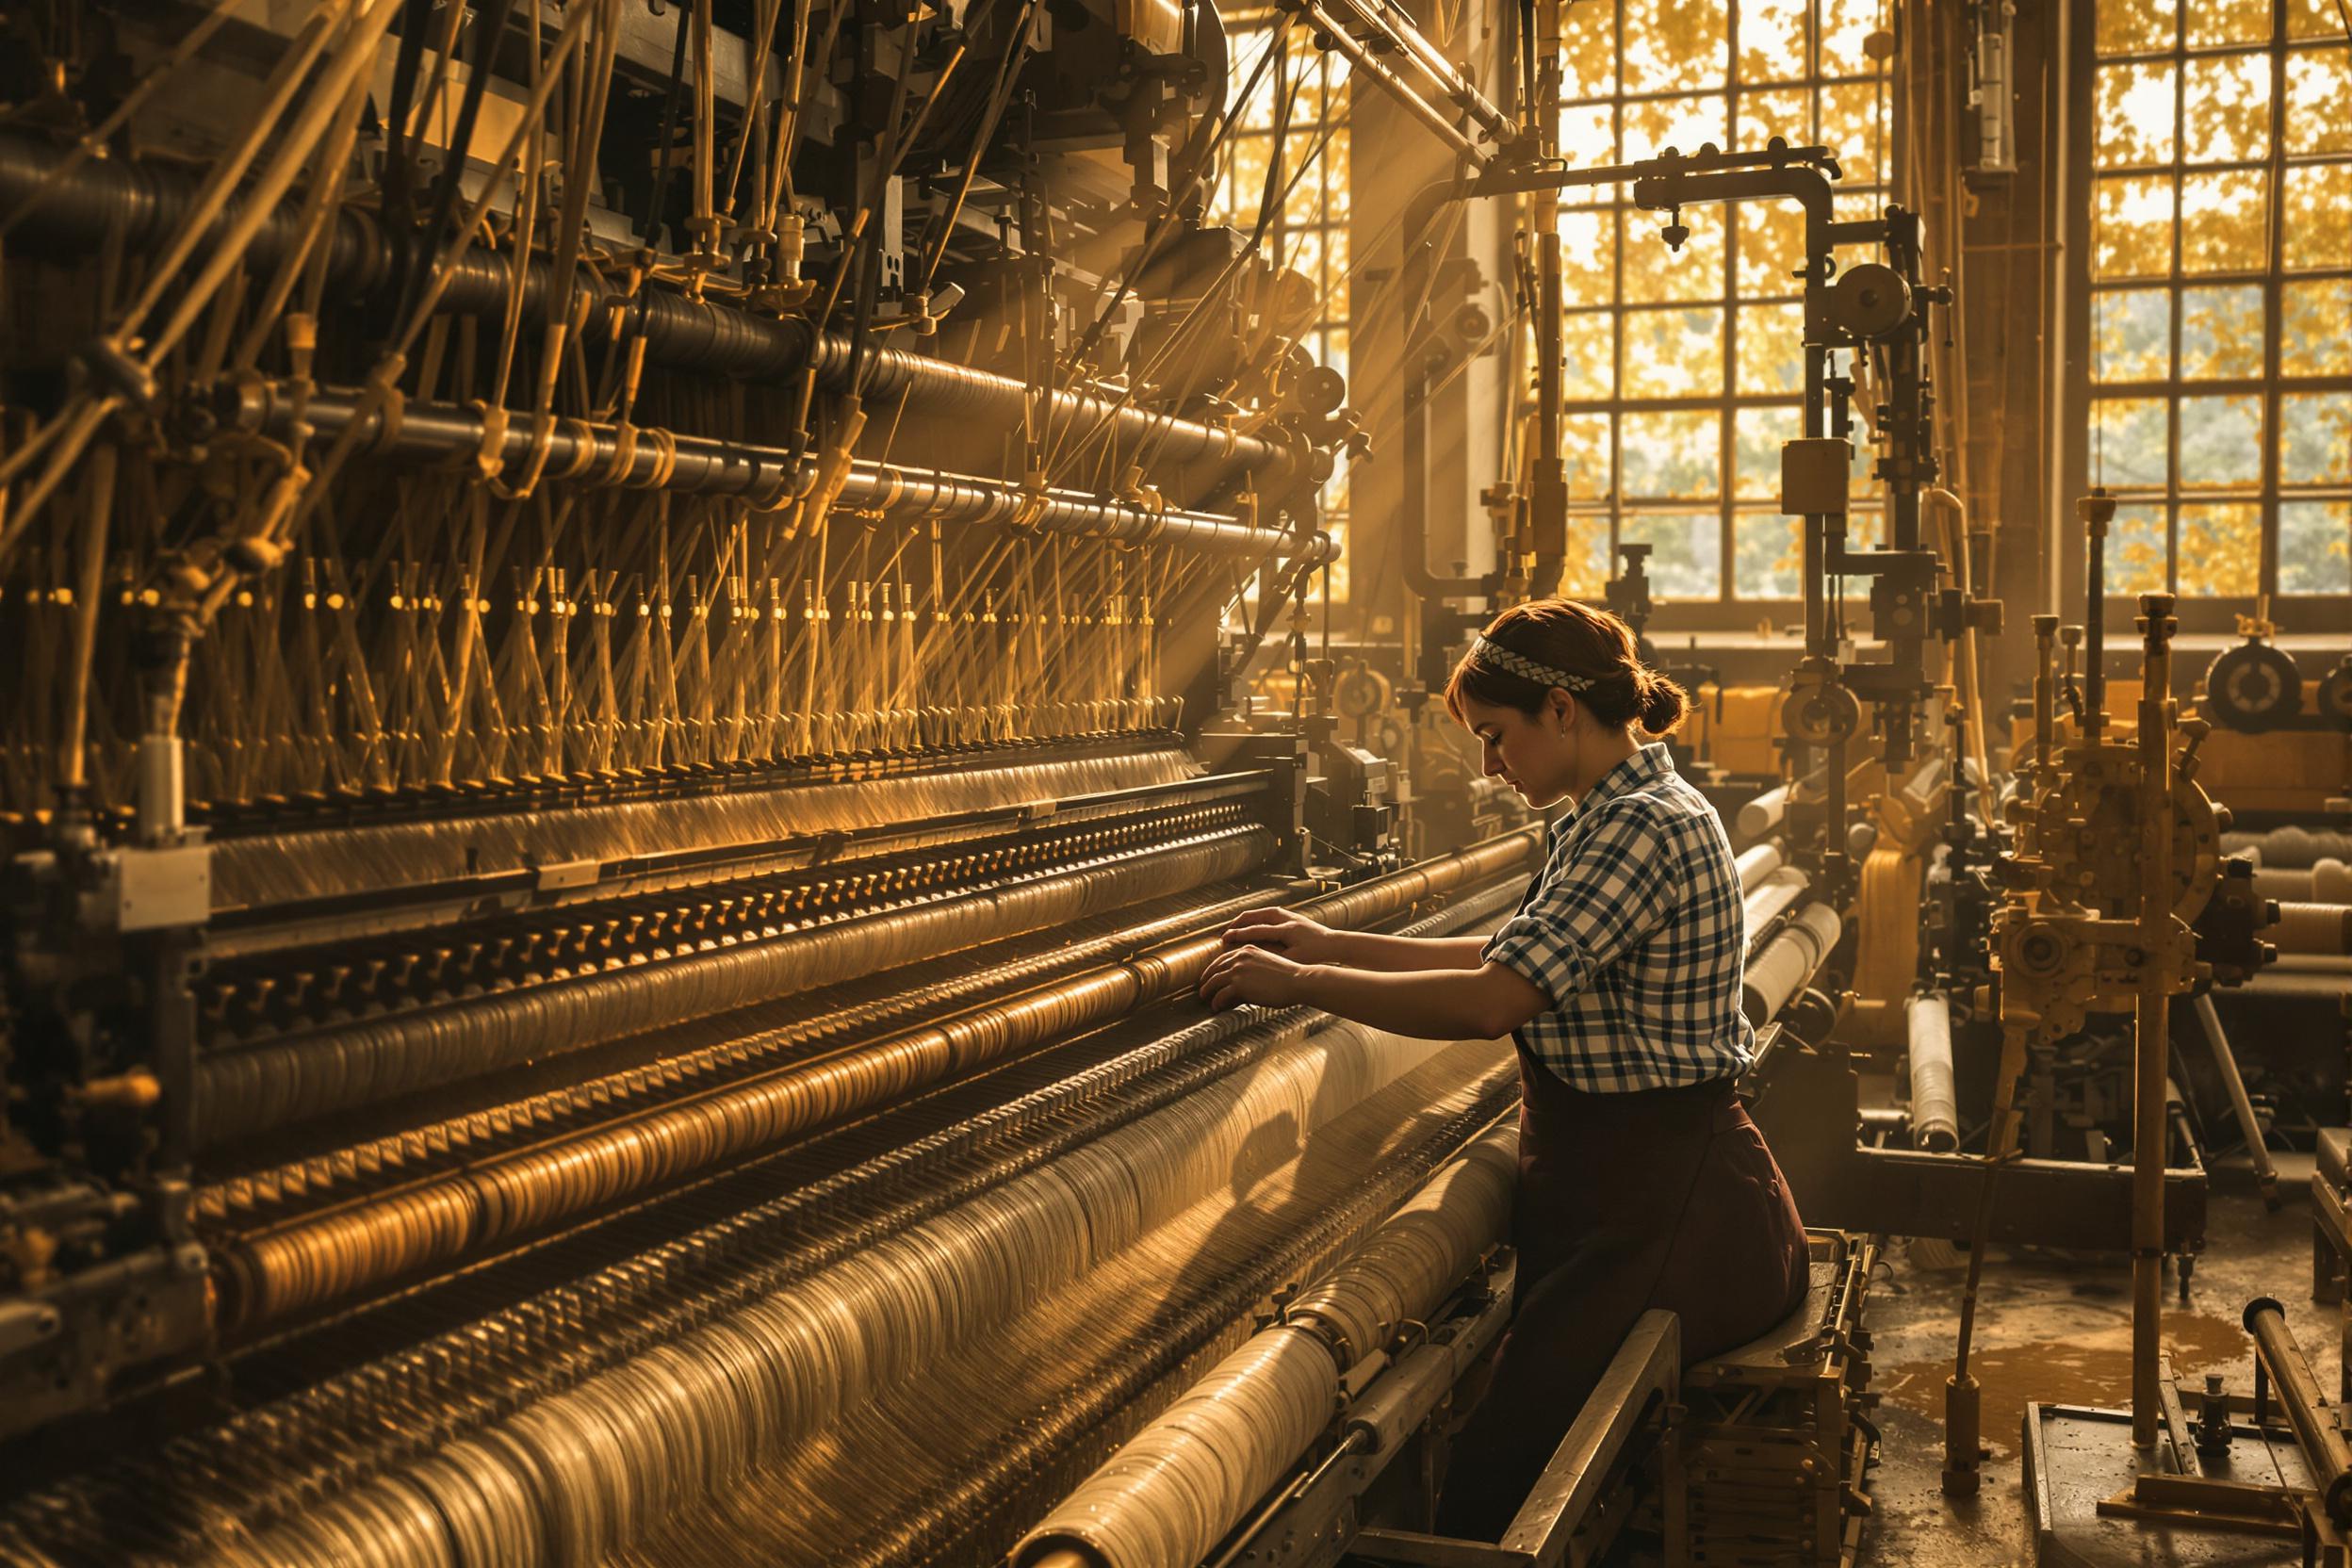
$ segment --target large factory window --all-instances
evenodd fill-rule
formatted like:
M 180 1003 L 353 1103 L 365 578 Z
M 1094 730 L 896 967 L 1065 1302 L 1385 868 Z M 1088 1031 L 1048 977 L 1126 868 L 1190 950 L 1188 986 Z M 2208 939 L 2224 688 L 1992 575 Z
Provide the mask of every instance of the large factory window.
M 2171 587 L 2189 599 L 2352 593 L 2352 50 L 2332 0 L 2098 0 L 2091 217 L 2088 480 L 2120 495 L 2107 585 L 2115 596 Z
M 1793 205 L 1758 202 L 1683 210 L 1690 237 L 1676 254 L 1658 237 L 1664 216 L 1631 207 L 1622 188 L 1564 207 L 1569 481 L 1583 574 L 1605 573 L 1615 542 L 1651 542 L 1654 591 L 1662 598 L 1728 601 L 1792 599 L 1799 591 L 1799 531 L 1777 509 L 1779 446 L 1801 433 L 1802 327 L 1795 268 L 1803 256 L 1801 216 Z M 1883 0 L 1626 0 L 1569 9 L 1564 61 L 1563 152 L 1573 165 L 1599 165 L 1703 145 L 1760 149 L 1772 136 L 1834 149 L 1845 170 L 1837 203 L 1841 219 L 1873 218 L 1886 198 L 1888 103 Z M 1856 497 L 1865 495 L 1872 454 L 1857 438 Z M 1854 517 L 1853 533 L 1869 542 L 1878 521 L 1867 509 Z
M 1224 162 L 1210 198 L 1210 218 L 1248 232 L 1257 224 L 1269 182 L 1278 178 L 1287 194 L 1269 214 L 1263 248 L 1267 260 L 1298 273 L 1314 289 L 1318 302 L 1314 322 L 1299 341 L 1317 362 L 1348 374 L 1349 335 L 1348 61 L 1315 48 L 1312 30 L 1271 9 L 1245 8 L 1228 16 L 1230 72 L 1234 91 L 1250 89 L 1238 104 Z M 1344 548 L 1329 569 L 1330 596 L 1335 604 L 1348 600 L 1348 456 L 1342 450 L 1322 498 L 1325 525 Z M 1259 70 L 1269 47 L 1280 51 Z

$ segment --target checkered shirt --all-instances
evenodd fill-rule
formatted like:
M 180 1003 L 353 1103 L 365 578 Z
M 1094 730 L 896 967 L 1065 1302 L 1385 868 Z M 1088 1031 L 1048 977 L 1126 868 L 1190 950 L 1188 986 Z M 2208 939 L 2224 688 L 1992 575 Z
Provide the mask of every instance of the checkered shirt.
M 1745 933 L 1740 881 L 1724 828 L 1706 798 L 1676 773 L 1663 745 L 1650 743 L 1609 772 L 1550 832 L 1547 862 L 1515 914 L 1486 945 L 1483 956 L 1524 975 L 1548 997 L 1551 1005 L 1514 1034 L 1534 1056 L 1574 1087 L 1595 1092 L 1628 1092 L 1693 1085 L 1736 1076 L 1751 1062 L 1754 1034 L 1741 1010 Z

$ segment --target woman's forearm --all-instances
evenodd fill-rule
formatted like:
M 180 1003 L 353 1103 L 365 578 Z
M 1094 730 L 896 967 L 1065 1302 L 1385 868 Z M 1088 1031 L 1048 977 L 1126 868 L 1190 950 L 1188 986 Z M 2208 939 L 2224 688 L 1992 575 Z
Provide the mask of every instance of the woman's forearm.
M 1414 1037 L 1436 1039 L 1494 1038 L 1512 1031 L 1539 1012 L 1546 1000 L 1527 980 L 1497 964 L 1482 964 L 1478 967 L 1381 972 L 1330 965 L 1312 965 L 1300 973 L 1300 1003 L 1349 1020 Z
M 1331 961 L 1351 969 L 1394 972 L 1445 970 L 1476 970 L 1483 961 L 1484 937 L 1413 938 L 1376 933 L 1348 931 L 1333 933 L 1339 951 Z

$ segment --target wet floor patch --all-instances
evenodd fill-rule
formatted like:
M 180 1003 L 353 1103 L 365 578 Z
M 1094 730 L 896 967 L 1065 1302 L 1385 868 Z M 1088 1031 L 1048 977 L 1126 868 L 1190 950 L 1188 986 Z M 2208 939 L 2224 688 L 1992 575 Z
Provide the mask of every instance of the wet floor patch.
M 2019 1450 L 2025 1405 L 2030 1401 L 2104 1407 L 2128 1406 L 2131 1394 L 2131 1328 L 2127 1320 L 2082 1334 L 1998 1347 L 1980 1346 L 1971 1355 L 1970 1369 L 1980 1383 L 1980 1421 L 1983 1442 L 1997 1459 L 2012 1457 Z M 2241 1325 L 2192 1312 L 2165 1313 L 2163 1348 L 2177 1374 L 2193 1379 L 2207 1371 L 2230 1371 L 2247 1360 L 2249 1342 Z M 1949 1358 L 1896 1363 L 1883 1368 L 1873 1381 L 1886 1401 L 1941 1422 L 1951 1363 Z

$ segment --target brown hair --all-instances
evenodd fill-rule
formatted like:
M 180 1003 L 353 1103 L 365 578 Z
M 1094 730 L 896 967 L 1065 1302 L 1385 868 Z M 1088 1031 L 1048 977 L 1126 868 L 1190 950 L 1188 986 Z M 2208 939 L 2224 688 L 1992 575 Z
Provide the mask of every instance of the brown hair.
M 1647 733 L 1664 735 L 1677 727 L 1689 710 L 1689 700 L 1681 686 L 1641 662 L 1632 629 L 1617 615 L 1563 598 L 1552 597 L 1524 603 L 1502 612 L 1484 629 L 1486 638 L 1530 661 L 1592 682 L 1573 694 L 1605 727 L 1619 728 L 1637 723 Z M 1444 694 L 1448 712 L 1461 721 L 1465 699 L 1532 714 L 1540 710 L 1551 688 L 1527 677 L 1487 666 L 1466 658 L 1455 666 Z

